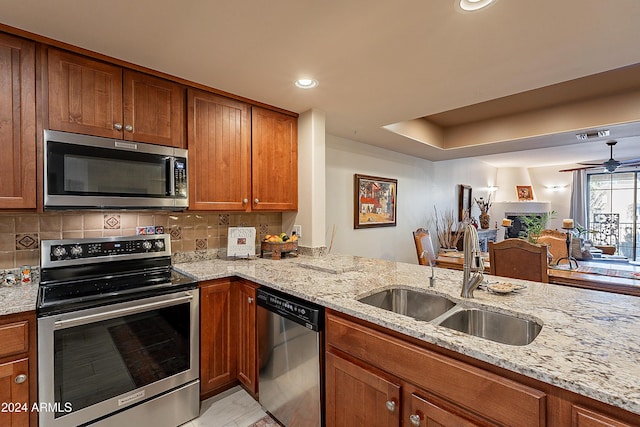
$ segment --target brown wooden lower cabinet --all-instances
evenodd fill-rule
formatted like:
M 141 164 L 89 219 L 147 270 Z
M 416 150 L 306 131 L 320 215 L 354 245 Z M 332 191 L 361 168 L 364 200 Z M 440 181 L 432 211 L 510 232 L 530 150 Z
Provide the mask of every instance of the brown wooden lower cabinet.
M 256 290 L 258 286 L 246 280 L 240 280 L 233 284 L 236 297 L 237 327 L 238 334 L 237 349 L 237 378 L 245 388 L 256 397 L 258 391 L 257 386 L 257 338 L 256 333 L 257 329 L 256 316 Z
M 237 372 L 236 355 L 236 338 L 232 315 L 235 311 L 232 296 L 232 279 L 222 279 L 204 282 L 200 284 L 200 341 L 201 354 L 200 365 L 201 396 L 207 397 L 213 393 L 236 381 Z
M 489 426 L 499 426 L 497 424 L 482 420 L 454 405 L 449 404 L 429 396 L 429 394 L 419 389 L 412 389 L 410 385 L 404 393 L 404 406 L 403 425 L 407 426 L 424 427 L 466 427 Z
M 255 290 L 258 286 L 248 281 L 234 278 L 225 278 L 200 283 L 200 379 L 201 399 L 207 398 L 235 385 L 239 382 L 253 395 L 257 396 L 256 315 Z
M 601 413 L 576 405 L 572 405 L 572 427 L 628 427 L 637 426 L 640 424 L 632 424 L 623 422 Z
M 326 366 L 326 426 L 377 426 L 384 427 L 400 426 L 401 420 L 400 416 L 401 410 L 400 406 L 401 388 L 397 381 L 370 367 L 365 368 L 336 355 L 331 352 L 326 352 Z
M 357 425 L 380 426 L 400 425 L 405 426 L 524 426 L 623 427 L 640 426 L 640 415 L 632 413 L 486 363 L 478 361 L 346 315 L 327 310 L 326 321 L 326 414 L 327 426 L 344 426 Z
M 31 312 L 4 316 L 0 316 L 0 405 L 0 427 L 18 427 L 37 426 L 37 411 L 31 411 L 36 401 L 37 374 L 36 370 L 35 339 L 36 334 L 35 327 L 35 312 Z

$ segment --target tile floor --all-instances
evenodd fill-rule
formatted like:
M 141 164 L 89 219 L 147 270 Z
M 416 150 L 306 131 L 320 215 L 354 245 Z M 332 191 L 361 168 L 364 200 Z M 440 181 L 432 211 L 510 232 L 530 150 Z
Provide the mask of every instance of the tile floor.
M 252 425 L 266 415 L 259 403 L 254 400 L 250 395 L 239 386 L 237 386 L 218 395 L 206 400 L 201 403 L 201 411 L 199 417 L 189 422 L 182 425 L 181 427 L 247 427 Z

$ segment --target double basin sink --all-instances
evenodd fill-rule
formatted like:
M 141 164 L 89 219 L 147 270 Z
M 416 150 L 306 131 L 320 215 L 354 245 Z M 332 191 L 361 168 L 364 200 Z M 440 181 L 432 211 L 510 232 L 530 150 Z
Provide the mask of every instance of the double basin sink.
M 417 320 L 428 322 L 474 336 L 509 345 L 522 346 L 531 343 L 541 331 L 542 325 L 535 321 L 525 319 L 512 315 L 491 311 L 481 308 L 464 307 L 441 295 L 407 289 L 393 288 L 376 293 L 358 300 L 363 303 L 413 318 Z

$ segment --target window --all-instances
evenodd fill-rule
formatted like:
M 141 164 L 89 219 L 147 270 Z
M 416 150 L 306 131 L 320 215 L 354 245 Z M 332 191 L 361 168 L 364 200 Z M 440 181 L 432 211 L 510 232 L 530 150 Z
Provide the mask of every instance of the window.
M 596 173 L 588 175 L 588 196 L 587 229 L 592 230 L 591 237 L 595 245 L 610 245 L 616 247 L 616 254 L 623 255 L 634 261 L 640 259 L 640 242 L 639 238 L 640 232 L 638 221 L 639 207 L 640 203 L 638 189 L 640 182 L 640 172 L 606 173 Z

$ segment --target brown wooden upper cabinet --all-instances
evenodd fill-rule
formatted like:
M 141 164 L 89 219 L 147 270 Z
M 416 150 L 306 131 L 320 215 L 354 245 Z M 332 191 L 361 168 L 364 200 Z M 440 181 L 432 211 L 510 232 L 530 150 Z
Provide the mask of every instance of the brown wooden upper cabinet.
M 36 207 L 36 129 L 35 100 L 35 43 L 16 37 L 0 34 L 0 153 L 0 183 L 0 209 L 20 209 Z
M 247 104 L 199 90 L 188 89 L 189 200 L 190 209 L 199 210 L 247 211 L 251 208 L 249 202 L 251 187 L 251 147 L 250 108 Z
M 251 108 L 248 104 L 196 89 L 188 89 L 188 143 L 190 162 L 189 172 L 190 200 L 190 210 L 247 211 L 280 211 L 297 210 L 297 118 L 258 107 Z
M 252 107 L 252 210 L 257 211 L 263 210 L 278 211 L 297 211 L 298 197 L 298 162 L 297 139 L 297 119 L 277 112 L 257 107 Z
M 63 131 L 185 148 L 184 103 L 184 87 L 176 83 L 156 77 L 60 50 L 50 48 L 48 54 L 48 93 L 49 119 L 48 128 Z

